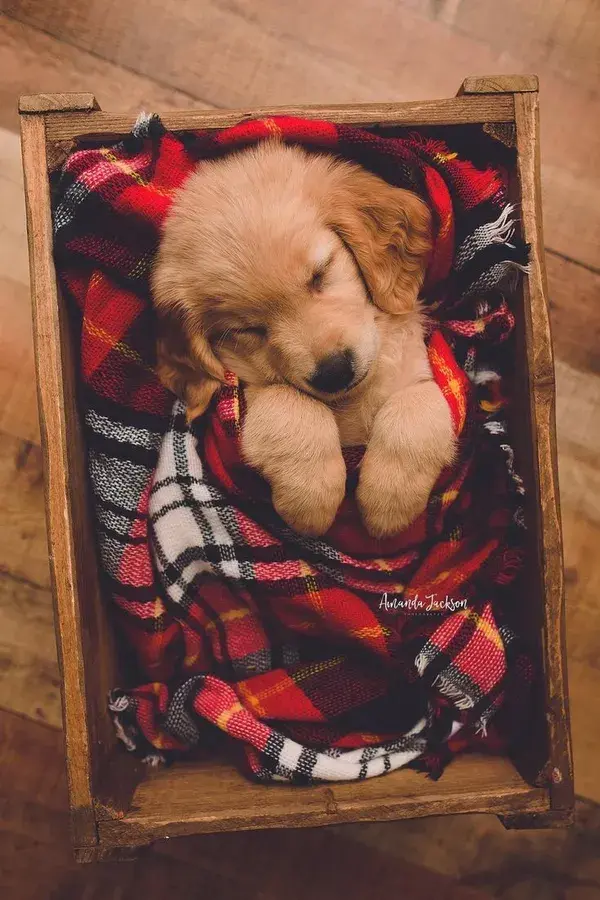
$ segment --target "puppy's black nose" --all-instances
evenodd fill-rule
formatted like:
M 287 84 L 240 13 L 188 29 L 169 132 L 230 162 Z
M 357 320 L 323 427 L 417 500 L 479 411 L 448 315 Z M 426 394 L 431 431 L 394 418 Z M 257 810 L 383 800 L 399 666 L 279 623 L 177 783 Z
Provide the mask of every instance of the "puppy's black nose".
M 310 384 L 317 390 L 324 393 L 337 393 L 348 387 L 354 379 L 355 371 L 352 350 L 347 349 L 343 351 L 331 354 L 320 361 L 313 375 L 310 380 Z

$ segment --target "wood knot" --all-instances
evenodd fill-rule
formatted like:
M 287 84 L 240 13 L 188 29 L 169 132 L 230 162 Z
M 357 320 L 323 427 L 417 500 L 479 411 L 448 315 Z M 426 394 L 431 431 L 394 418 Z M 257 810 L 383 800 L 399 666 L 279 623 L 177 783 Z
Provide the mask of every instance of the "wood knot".
M 337 815 L 339 811 L 339 808 L 332 789 L 330 788 L 325 788 L 324 792 L 326 800 L 326 805 L 325 810 L 328 815 Z

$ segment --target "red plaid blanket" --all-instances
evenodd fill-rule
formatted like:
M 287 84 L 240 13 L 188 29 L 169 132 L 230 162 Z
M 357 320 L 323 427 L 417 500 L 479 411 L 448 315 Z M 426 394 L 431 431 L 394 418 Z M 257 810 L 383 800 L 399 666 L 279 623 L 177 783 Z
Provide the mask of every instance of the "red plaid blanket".
M 509 276 L 526 264 L 526 248 L 513 238 L 512 212 L 499 169 L 477 169 L 440 142 L 417 135 L 388 137 L 330 123 L 285 119 L 249 122 L 214 134 L 168 134 L 156 118 L 148 118 L 129 139 L 111 147 L 89 146 L 70 155 L 54 191 L 55 251 L 61 279 L 81 325 L 81 376 L 100 553 L 108 593 L 131 652 L 129 688 L 115 690 L 109 699 L 119 734 L 130 749 L 172 753 L 211 741 L 215 728 L 242 742 L 255 777 L 293 780 L 364 778 L 412 762 L 438 772 L 460 729 L 466 744 L 475 730 L 483 731 L 505 698 L 514 675 L 528 672 L 510 627 L 510 588 L 521 563 L 522 489 L 503 421 L 509 356 L 499 351 L 514 323 L 504 294 Z M 205 417 L 188 427 L 182 406 L 160 384 L 153 371 L 154 343 L 148 274 L 170 199 L 197 162 L 274 135 L 312 147 L 338 153 L 427 198 L 438 228 L 424 295 L 440 326 L 429 338 L 430 366 L 451 407 L 461 447 L 458 462 L 441 476 L 424 514 L 407 532 L 385 541 L 373 541 L 363 529 L 352 498 L 361 448 L 347 450 L 348 493 L 334 525 L 324 540 L 305 539 L 289 530 L 271 508 L 267 486 L 241 463 L 238 441 L 244 410 L 243 389 L 231 377 Z

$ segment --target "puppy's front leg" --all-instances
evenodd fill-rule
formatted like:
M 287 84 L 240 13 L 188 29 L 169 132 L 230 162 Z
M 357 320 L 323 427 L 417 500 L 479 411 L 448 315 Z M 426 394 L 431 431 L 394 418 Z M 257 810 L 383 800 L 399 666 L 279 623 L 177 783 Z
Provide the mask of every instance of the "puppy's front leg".
M 273 504 L 278 513 L 293 529 L 302 534 L 317 536 L 324 534 L 332 524 L 345 492 L 346 469 L 342 454 L 337 426 L 332 412 L 320 402 L 284 384 L 266 387 L 246 389 L 247 411 L 242 433 L 242 453 L 249 465 L 258 470 L 271 485 Z
M 377 414 L 360 472 L 357 499 L 365 526 L 371 535 L 378 538 L 390 536 L 407 528 L 424 510 L 433 487 L 443 468 L 452 462 L 455 452 L 455 438 L 449 407 L 440 390 L 432 379 L 410 386 L 392 395 Z

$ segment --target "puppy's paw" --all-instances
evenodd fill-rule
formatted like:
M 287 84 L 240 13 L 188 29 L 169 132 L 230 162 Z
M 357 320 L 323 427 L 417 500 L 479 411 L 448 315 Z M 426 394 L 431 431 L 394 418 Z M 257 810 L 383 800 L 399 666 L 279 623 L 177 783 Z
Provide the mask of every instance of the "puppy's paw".
M 439 473 L 429 468 L 420 468 L 416 465 L 404 462 L 399 455 L 386 455 L 368 449 L 362 462 L 357 493 L 357 500 L 363 522 L 371 537 L 381 539 L 400 533 L 415 521 L 425 509 L 430 495 Z
M 317 470 L 313 466 L 295 464 L 281 479 L 271 481 L 273 505 L 280 516 L 292 529 L 303 535 L 317 537 L 326 533 L 332 525 L 345 493 L 346 471 L 344 460 L 341 453 L 329 459 Z

